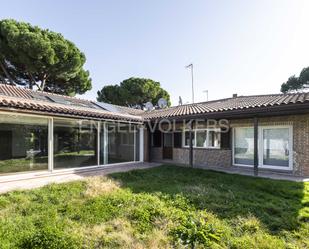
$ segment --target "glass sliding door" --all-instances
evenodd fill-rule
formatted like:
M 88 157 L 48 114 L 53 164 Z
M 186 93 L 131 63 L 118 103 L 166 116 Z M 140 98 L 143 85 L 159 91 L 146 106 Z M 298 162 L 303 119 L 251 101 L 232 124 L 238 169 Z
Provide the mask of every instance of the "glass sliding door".
M 284 169 L 288 170 L 292 169 L 292 126 L 260 126 L 258 132 L 258 157 L 259 167 L 278 169 Z M 254 165 L 254 129 L 251 127 L 238 127 L 234 129 L 234 144 L 233 148 L 234 162 L 235 165 Z
M 80 120 L 54 119 L 54 169 L 59 169 L 80 167 L 91 166 L 95 166 L 98 164 L 97 159 L 97 122 L 95 122 Z
M 137 155 L 135 150 L 136 150 L 135 143 L 136 145 L 136 126 L 129 124 L 120 124 L 106 123 L 106 130 L 105 134 L 106 138 L 101 136 L 101 145 L 105 140 L 107 144 L 106 146 L 106 151 L 107 149 L 105 161 L 108 164 L 127 162 L 131 162 L 135 160 Z M 101 150 L 101 158 L 103 158 L 104 151 Z
M 139 127 L 135 127 L 136 132 L 135 133 L 135 160 L 133 161 L 139 161 L 140 159 L 140 139 L 141 133 L 139 129 Z
M 263 160 L 263 166 L 270 166 L 289 167 L 290 145 L 290 131 L 289 127 L 275 128 L 277 127 L 267 128 L 262 127 L 263 143 L 262 142 Z
M 26 116 L 6 114 L 0 114 L 0 174 L 27 171 L 44 170 L 48 170 L 48 119 Z
M 234 129 L 234 164 L 245 165 L 253 165 L 254 163 L 254 129 L 252 128 L 238 127 Z
M 101 127 L 100 130 L 100 152 L 99 150 L 100 156 L 100 160 L 99 164 L 102 165 L 107 164 L 107 152 L 108 154 L 107 147 L 107 136 L 106 123 L 104 123 L 102 122 L 100 126 Z

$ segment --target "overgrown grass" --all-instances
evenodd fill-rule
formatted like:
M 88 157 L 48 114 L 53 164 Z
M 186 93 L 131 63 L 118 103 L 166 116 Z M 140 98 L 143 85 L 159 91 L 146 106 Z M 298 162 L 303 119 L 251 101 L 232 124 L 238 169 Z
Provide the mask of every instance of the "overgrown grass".
M 172 248 L 284 248 L 309 248 L 309 184 L 261 179 L 172 166 L 163 166 L 156 168 L 114 174 L 108 177 L 97 177 L 71 183 L 47 186 L 36 190 L 13 192 L 0 196 L 0 248 Z

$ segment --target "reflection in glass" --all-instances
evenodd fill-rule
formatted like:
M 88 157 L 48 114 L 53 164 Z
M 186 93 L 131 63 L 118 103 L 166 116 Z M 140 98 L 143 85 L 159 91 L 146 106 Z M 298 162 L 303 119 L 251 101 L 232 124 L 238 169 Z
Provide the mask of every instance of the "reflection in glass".
M 216 130 L 209 130 L 208 133 L 208 147 L 219 148 L 220 148 L 220 143 L 221 135 L 220 131 Z
M 196 147 L 206 147 L 207 131 L 205 130 L 199 130 L 201 131 L 196 131 Z
M 190 146 L 190 131 L 185 131 L 185 146 Z M 195 145 L 195 133 L 196 132 L 192 131 L 192 143 L 194 147 Z
M 65 168 L 69 168 L 89 166 L 93 166 L 97 165 L 97 148 L 97 127 L 96 129 L 97 122 L 83 121 L 68 120 L 54 119 L 54 169 Z
M 0 115 L 0 174 L 25 171 L 44 170 L 48 170 L 48 121 L 47 119 L 22 116 L 8 115 Z
M 279 166 L 283 166 L 288 167 L 289 165 L 289 129 L 287 128 L 273 128 L 271 129 L 263 129 L 263 148 L 264 146 L 263 155 L 263 164 L 266 165 Z
M 236 164 L 253 165 L 254 163 L 254 129 L 252 128 L 235 128 L 234 133 L 235 131 L 234 138 L 235 138 L 234 145 L 234 163 Z
M 135 157 L 134 156 L 134 142 L 136 134 L 136 128 L 134 125 L 126 124 L 107 124 L 107 160 L 106 160 L 108 164 L 134 161 Z

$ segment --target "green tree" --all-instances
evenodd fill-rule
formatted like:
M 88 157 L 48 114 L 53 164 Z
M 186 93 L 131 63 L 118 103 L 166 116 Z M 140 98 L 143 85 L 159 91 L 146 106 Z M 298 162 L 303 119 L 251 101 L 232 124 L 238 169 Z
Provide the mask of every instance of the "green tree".
M 123 81 L 118 85 L 108 85 L 103 87 L 102 90 L 97 92 L 97 101 L 104 102 L 118 105 L 134 107 L 143 107 L 145 103 L 149 101 L 156 104 L 161 97 L 167 100 L 169 107 L 170 105 L 170 96 L 168 92 L 162 88 L 159 82 L 154 81 L 150 79 L 140 78 L 136 78 L 132 77 Z
M 70 95 L 81 94 L 91 89 L 91 79 L 89 76 L 89 72 L 83 69 L 86 59 L 84 54 L 70 41 L 66 39 L 60 34 L 25 23 L 9 19 L 0 20 L 0 81 L 14 85 L 23 85 L 31 89 L 35 86 L 40 90 L 53 92 Z
M 290 92 L 300 91 L 309 88 L 309 67 L 307 67 L 302 70 L 299 76 L 300 77 L 297 77 L 294 75 L 288 78 L 287 82 L 286 82 L 281 85 L 281 92 L 285 93 Z

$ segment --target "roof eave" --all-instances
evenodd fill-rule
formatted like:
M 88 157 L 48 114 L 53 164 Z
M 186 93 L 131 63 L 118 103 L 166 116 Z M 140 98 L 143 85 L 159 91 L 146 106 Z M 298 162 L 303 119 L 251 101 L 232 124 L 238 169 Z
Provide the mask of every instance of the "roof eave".
M 85 116 L 76 115 L 72 114 L 67 114 L 48 111 L 42 111 L 32 110 L 21 108 L 5 107 L 1 106 L 0 108 L 0 112 L 15 113 L 20 113 L 24 114 L 41 116 L 48 117 L 70 118 L 77 119 L 83 119 L 99 121 L 106 121 L 115 122 L 126 123 L 143 124 L 143 120 L 132 119 L 116 117 L 112 118 Z
M 180 120 L 196 119 L 200 118 L 201 119 L 240 119 L 258 117 L 281 116 L 292 115 L 309 114 L 309 103 L 300 103 L 296 104 L 290 104 L 274 106 L 262 107 L 252 108 L 237 110 L 233 110 L 216 112 L 212 112 L 196 114 L 177 116 L 169 117 L 155 118 L 145 119 L 145 121 L 164 120 L 177 120 L 182 121 Z

